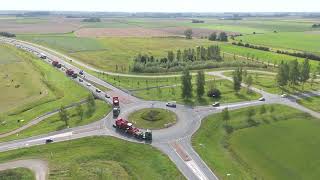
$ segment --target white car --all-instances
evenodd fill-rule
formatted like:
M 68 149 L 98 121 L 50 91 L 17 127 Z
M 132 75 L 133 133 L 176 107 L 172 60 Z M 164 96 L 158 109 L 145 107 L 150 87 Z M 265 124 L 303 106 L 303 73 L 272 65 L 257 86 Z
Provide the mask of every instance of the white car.
M 171 107 L 175 108 L 176 106 L 176 102 L 174 101 L 170 101 L 172 102 L 167 102 L 166 105 L 167 107 Z
M 286 94 L 282 94 L 281 97 L 284 98 L 288 97 L 288 95 Z
M 96 91 L 97 93 L 101 93 L 101 90 L 100 89 L 96 89 Z
M 87 83 L 87 86 L 90 87 L 92 85 L 89 83 Z
M 259 98 L 259 101 L 265 101 L 265 99 L 266 98 L 263 97 Z
M 211 105 L 214 107 L 219 107 L 220 106 L 220 102 L 216 102 Z

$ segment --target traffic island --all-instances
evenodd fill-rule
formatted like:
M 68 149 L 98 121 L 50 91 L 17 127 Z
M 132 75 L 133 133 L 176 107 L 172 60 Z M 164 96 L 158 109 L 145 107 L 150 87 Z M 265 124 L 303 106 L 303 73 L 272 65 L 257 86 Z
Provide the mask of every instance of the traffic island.
M 130 114 L 128 119 L 131 122 L 137 127 L 145 129 L 160 129 L 169 127 L 176 123 L 177 119 L 176 115 L 174 112 L 167 110 L 159 108 L 145 108 L 147 109 L 142 109 L 134 112 Z

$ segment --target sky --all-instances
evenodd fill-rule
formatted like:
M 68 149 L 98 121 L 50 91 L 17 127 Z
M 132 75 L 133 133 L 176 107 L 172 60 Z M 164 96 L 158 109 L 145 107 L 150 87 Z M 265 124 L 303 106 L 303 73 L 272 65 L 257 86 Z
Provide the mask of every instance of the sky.
M 118 12 L 320 12 L 320 4 L 319 0 L 245 0 L 0 0 L 3 1 L 0 6 L 0 10 L 29 10 L 76 11 L 95 11 Z

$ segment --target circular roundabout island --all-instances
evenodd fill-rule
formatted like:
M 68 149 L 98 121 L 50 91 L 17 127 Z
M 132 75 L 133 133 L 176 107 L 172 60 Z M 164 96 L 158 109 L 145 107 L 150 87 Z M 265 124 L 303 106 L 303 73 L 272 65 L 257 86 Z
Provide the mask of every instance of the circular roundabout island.
M 129 121 L 133 123 L 136 127 L 146 129 L 160 129 L 169 127 L 176 123 L 177 119 L 176 114 L 173 112 L 165 109 L 157 108 L 148 108 L 144 109 L 141 109 L 130 114 L 128 118 Z

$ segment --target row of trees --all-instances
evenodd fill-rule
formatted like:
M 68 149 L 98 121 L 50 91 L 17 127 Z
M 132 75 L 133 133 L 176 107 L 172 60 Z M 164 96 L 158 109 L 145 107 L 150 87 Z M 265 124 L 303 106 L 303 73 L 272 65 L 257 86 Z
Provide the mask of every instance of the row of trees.
M 316 60 L 320 61 L 320 56 L 310 53 L 302 52 L 292 52 L 277 50 L 276 52 L 280 54 L 284 54 L 288 55 L 302 58 L 306 58 L 314 60 Z
M 96 108 L 95 100 L 94 99 L 93 95 L 90 94 L 87 99 L 87 110 L 86 112 L 89 117 L 95 112 Z M 66 127 L 69 127 L 69 120 L 70 118 L 66 108 L 67 107 L 61 106 L 59 112 L 59 114 L 60 120 L 64 122 Z M 80 118 L 80 120 L 82 120 L 85 112 L 82 105 L 79 102 L 76 106 L 76 110 L 77 114 Z
M 320 28 L 320 24 L 314 24 L 313 23 L 312 28 Z
M 235 45 L 249 48 L 261 50 L 266 51 L 270 51 L 270 48 L 268 47 L 260 46 L 252 45 L 248 43 L 236 42 L 232 42 L 233 45 Z
M 216 32 L 214 32 L 210 34 L 208 38 L 210 41 L 221 41 L 226 42 L 228 41 L 228 37 L 227 33 L 223 32 L 220 32 L 218 36 Z
M 307 60 L 306 58 L 302 64 L 299 64 L 297 60 L 292 61 L 288 63 L 281 62 L 278 68 L 277 76 L 276 77 L 277 83 L 280 88 L 282 88 L 287 85 L 294 87 L 294 86 L 300 84 L 298 83 L 302 83 L 302 89 L 303 87 L 305 82 L 307 82 L 310 78 L 310 66 L 308 58 Z M 312 73 L 314 74 L 312 78 L 316 78 L 316 73 Z
M 0 32 L 0 36 L 8 37 L 11 38 L 12 37 L 16 37 L 16 35 L 12 33 L 6 32 Z
M 154 62 L 167 63 L 175 61 L 191 61 L 210 60 L 214 60 L 218 61 L 222 60 L 220 47 L 216 45 L 213 45 L 206 48 L 202 46 L 198 46 L 195 50 L 194 48 L 184 49 L 182 52 L 180 49 L 176 51 L 176 54 L 172 51 L 168 51 L 167 56 L 159 59 L 157 59 L 153 56 L 146 55 L 142 55 L 140 54 L 134 58 L 134 62 L 143 63 L 145 64 L 149 62 Z

